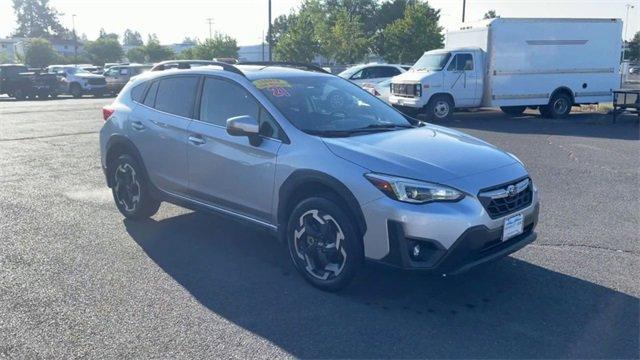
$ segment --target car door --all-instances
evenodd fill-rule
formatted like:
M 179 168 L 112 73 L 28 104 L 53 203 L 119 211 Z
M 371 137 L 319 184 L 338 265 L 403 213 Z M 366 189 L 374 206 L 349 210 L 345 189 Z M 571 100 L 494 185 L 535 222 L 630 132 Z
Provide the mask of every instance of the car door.
M 130 116 L 128 123 L 129 127 L 128 132 L 140 152 L 152 183 L 161 189 L 174 194 L 185 194 L 188 181 L 187 152 L 187 131 L 193 117 L 197 90 L 200 77 L 196 75 L 185 75 L 164 77 L 154 81 L 150 84 L 143 102 L 137 106 Z
M 281 131 L 273 119 L 250 92 L 239 84 L 226 78 L 206 77 L 203 83 L 199 119 L 192 122 L 189 128 L 188 160 L 189 164 L 189 185 L 191 196 L 201 201 L 256 220 L 271 223 L 271 212 L 277 152 L 283 143 L 279 139 Z M 261 142 L 257 145 L 252 145 L 247 137 L 229 135 L 226 130 L 226 122 L 230 117 L 249 115 L 261 121 Z
M 112 90 L 116 89 L 117 81 L 117 76 L 119 72 L 120 67 L 112 67 L 104 73 L 104 75 L 107 85 L 108 90 Z
M 456 107 L 463 107 L 476 106 L 476 89 L 478 85 L 478 77 L 472 53 L 457 53 L 450 61 L 444 72 L 444 81 L 445 87 L 453 95 Z

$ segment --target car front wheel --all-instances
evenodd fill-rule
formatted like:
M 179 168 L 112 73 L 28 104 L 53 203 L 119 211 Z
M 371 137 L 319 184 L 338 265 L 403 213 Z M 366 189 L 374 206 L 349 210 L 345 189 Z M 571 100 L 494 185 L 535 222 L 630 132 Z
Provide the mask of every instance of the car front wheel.
M 289 218 L 287 230 L 287 239 L 290 256 L 296 268 L 307 281 L 317 288 L 327 291 L 337 291 L 345 287 L 352 281 L 361 265 L 363 258 L 362 241 L 351 218 L 336 204 L 340 202 L 331 195 L 308 198 L 297 205 Z
M 429 102 L 426 107 L 426 115 L 429 120 L 444 120 L 446 121 L 451 119 L 454 108 L 454 104 L 448 96 L 436 95 Z

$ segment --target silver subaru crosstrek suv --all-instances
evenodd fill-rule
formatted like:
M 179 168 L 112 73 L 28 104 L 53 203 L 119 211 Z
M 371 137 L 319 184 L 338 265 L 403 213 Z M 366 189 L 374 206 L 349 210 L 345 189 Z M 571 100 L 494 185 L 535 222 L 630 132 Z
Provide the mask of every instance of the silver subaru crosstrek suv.
M 473 137 L 450 129 L 424 123 L 407 117 L 354 84 L 310 65 L 275 63 L 243 65 L 220 64 L 193 69 L 146 73 L 131 80 L 111 105 L 102 109 L 105 122 L 100 134 L 101 162 L 117 207 L 125 217 L 136 220 L 155 215 L 162 200 L 197 210 L 211 211 L 268 229 L 287 244 L 292 262 L 306 280 L 320 289 L 335 291 L 350 283 L 365 259 L 405 269 L 435 271 L 442 274 L 454 274 L 507 255 L 534 241 L 539 209 L 537 189 L 522 163 L 513 155 Z

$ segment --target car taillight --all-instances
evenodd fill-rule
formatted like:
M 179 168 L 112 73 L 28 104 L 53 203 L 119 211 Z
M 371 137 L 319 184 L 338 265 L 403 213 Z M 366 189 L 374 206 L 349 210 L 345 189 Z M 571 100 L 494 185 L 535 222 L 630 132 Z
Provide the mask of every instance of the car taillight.
M 116 110 L 110 107 L 106 106 L 102 108 L 103 118 L 104 121 L 106 122 L 111 116 L 114 112 Z

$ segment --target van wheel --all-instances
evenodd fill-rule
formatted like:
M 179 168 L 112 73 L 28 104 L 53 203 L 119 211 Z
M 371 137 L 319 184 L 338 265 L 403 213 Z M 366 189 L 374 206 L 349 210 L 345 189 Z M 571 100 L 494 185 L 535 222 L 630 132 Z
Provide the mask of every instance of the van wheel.
M 448 96 L 438 95 L 430 100 L 426 107 L 426 115 L 429 120 L 450 120 L 454 109 L 454 104 Z
M 505 106 L 499 108 L 506 114 L 512 116 L 518 116 L 522 114 L 526 110 L 526 106 Z
M 363 261 L 363 252 L 362 241 L 351 218 L 339 207 L 339 200 L 329 195 L 318 197 L 312 197 L 304 200 L 298 204 L 290 215 L 287 227 L 287 239 L 290 256 L 296 268 L 308 283 L 324 291 L 337 291 L 348 285 L 354 278 Z
M 540 108 L 540 112 L 543 117 L 548 117 L 557 119 L 561 118 L 565 118 L 570 112 L 572 107 L 572 102 L 570 96 L 564 93 L 560 92 L 555 94 L 550 100 L 548 105 L 542 106 Z
M 154 215 L 158 210 L 161 202 L 152 197 L 149 184 L 143 169 L 137 161 L 131 156 L 127 154 L 122 154 L 110 166 L 113 183 L 112 192 L 118 210 L 127 218 L 135 220 L 139 220 L 147 218 Z
M 70 94 L 75 98 L 80 98 L 82 95 L 82 90 L 79 84 L 74 83 L 74 84 L 71 85 L 70 90 Z

